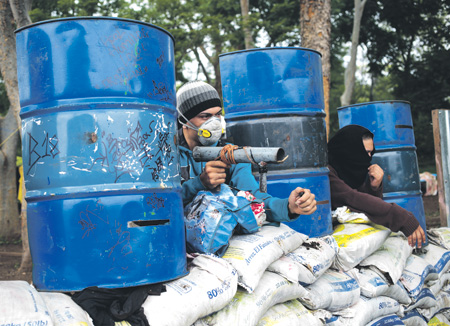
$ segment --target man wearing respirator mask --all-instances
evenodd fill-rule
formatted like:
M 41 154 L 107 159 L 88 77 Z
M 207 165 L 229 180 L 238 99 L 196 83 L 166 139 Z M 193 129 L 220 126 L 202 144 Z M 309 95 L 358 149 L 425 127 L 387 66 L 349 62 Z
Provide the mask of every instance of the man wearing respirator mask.
M 178 120 L 181 126 L 178 131 L 178 141 L 180 156 L 183 204 L 185 205 L 192 201 L 199 191 L 208 189 L 212 190 L 224 183 L 233 188 L 250 192 L 256 197 L 264 200 L 268 222 L 287 222 L 295 219 L 300 215 L 309 215 L 316 211 L 316 205 L 315 196 L 307 189 L 299 187 L 292 191 L 289 198 L 283 199 L 273 197 L 259 191 L 259 186 L 252 173 L 250 163 L 242 163 L 230 165 L 218 160 L 206 162 L 195 162 L 191 151 L 197 146 L 216 146 L 221 138 L 225 131 L 225 121 L 222 115 L 221 101 L 217 92 L 211 85 L 201 81 L 193 81 L 185 84 L 177 91 L 177 102 Z

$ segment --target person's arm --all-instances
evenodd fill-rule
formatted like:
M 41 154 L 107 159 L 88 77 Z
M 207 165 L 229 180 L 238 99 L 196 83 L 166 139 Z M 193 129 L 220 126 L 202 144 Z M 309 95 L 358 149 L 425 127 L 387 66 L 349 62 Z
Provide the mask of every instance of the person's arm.
M 359 193 L 360 192 L 369 194 L 376 197 L 381 198 L 383 197 L 383 184 L 381 183 L 379 187 L 376 189 L 375 190 L 371 187 L 369 179 L 367 179 L 363 184 L 362 186 L 358 188 Z
M 194 178 L 184 181 L 182 185 L 182 194 L 183 204 L 184 206 L 190 203 L 195 197 L 199 191 L 206 190 L 206 189 L 203 184 L 202 184 L 199 176 L 194 177 Z
M 256 181 L 251 171 L 251 165 L 246 163 L 240 163 L 242 164 L 233 165 L 230 170 L 231 175 L 230 186 L 234 187 L 240 190 L 250 191 L 256 198 L 263 199 L 265 204 L 266 216 L 267 221 L 272 222 L 288 222 L 294 220 L 300 216 L 300 214 L 312 214 L 316 209 L 316 203 L 314 197 L 308 189 L 298 188 L 291 192 L 290 198 L 281 199 L 281 198 L 274 197 L 266 193 L 262 193 L 259 189 L 259 185 Z M 299 195 L 300 190 L 306 192 L 300 199 Z M 295 211 L 291 213 L 289 207 Z
M 347 206 L 351 210 L 357 212 L 361 212 L 367 215 L 370 220 L 374 223 L 382 225 L 395 232 L 402 231 L 408 238 L 419 227 L 419 223 L 412 213 L 393 203 L 388 203 L 381 199 L 370 194 L 361 192 L 348 186 L 343 180 L 339 178 L 335 170 L 329 166 L 330 172 L 329 176 L 332 208 L 335 208 L 343 206 Z

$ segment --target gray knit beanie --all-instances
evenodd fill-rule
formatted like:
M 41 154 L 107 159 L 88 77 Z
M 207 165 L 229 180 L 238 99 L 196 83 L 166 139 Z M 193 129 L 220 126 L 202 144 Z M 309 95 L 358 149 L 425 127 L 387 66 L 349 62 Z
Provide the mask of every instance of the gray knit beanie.
M 184 123 L 197 115 L 203 111 L 216 106 L 221 107 L 222 105 L 218 93 L 214 87 L 202 81 L 192 81 L 183 85 L 177 92 L 177 109 L 186 119 L 185 119 L 179 114 L 179 120 Z

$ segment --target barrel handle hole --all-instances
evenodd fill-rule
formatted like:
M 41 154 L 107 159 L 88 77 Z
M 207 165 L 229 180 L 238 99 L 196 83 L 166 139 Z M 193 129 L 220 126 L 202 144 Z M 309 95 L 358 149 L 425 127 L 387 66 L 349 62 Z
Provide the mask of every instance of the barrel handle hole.
M 140 227 L 155 226 L 162 225 L 166 225 L 170 224 L 170 220 L 168 219 L 161 219 L 157 220 L 144 220 L 128 221 L 127 225 L 129 228 Z

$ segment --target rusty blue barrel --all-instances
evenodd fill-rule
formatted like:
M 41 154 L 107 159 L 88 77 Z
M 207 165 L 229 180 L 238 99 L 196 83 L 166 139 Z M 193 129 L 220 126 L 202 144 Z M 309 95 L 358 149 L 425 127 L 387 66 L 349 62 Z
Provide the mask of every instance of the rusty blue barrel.
M 383 179 L 383 198 L 388 202 L 395 203 L 413 213 L 418 220 L 424 230 L 426 230 L 426 221 L 420 185 L 419 171 L 411 112 L 410 103 L 405 101 L 378 101 L 376 102 L 361 103 L 349 106 L 338 108 L 339 123 L 341 128 L 350 124 L 356 124 L 368 128 L 374 135 L 374 143 L 376 151 L 371 162 L 381 166 L 385 173 Z
M 233 52 L 219 55 L 223 98 L 227 129 L 227 135 L 233 143 L 243 146 L 264 147 L 282 147 L 289 156 L 283 164 L 268 164 L 267 190 L 270 195 L 286 199 L 294 188 L 299 186 L 310 189 L 316 196 L 318 207 L 317 212 L 287 224 L 292 228 L 310 236 L 321 236 L 332 232 L 329 178 L 329 171 L 327 167 L 326 132 L 321 61 L 320 53 L 311 49 L 289 47 L 265 48 Z
M 173 37 L 166 31 L 156 26 L 132 20 L 101 17 L 54 19 L 16 30 L 18 76 L 21 108 L 23 164 L 26 190 L 29 241 L 33 263 L 33 282 L 38 289 L 50 291 L 78 291 L 90 286 L 116 288 L 156 283 L 175 279 L 186 274 L 185 237 L 178 160 L 174 139 L 176 132 L 176 112 L 174 50 Z

